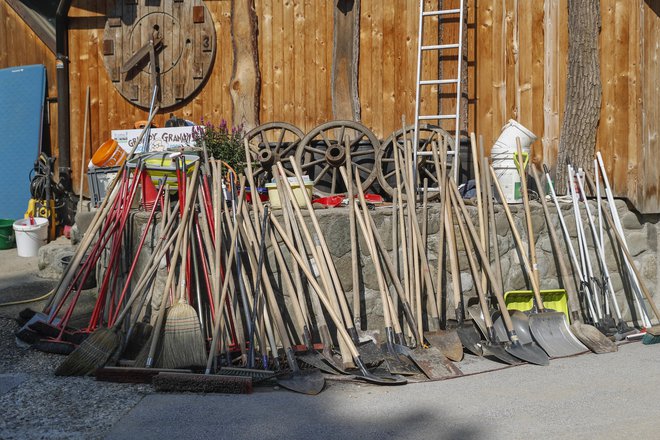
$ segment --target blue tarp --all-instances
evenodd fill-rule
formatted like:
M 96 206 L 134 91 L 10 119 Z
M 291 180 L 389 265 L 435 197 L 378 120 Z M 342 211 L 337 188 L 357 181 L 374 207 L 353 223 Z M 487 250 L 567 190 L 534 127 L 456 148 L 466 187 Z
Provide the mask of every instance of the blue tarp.
M 0 218 L 13 219 L 23 218 L 30 198 L 29 177 L 41 148 L 44 107 L 46 88 L 46 69 L 44 65 L 32 65 L 0 69 L 0 121 L 2 121 L 0 132 Z

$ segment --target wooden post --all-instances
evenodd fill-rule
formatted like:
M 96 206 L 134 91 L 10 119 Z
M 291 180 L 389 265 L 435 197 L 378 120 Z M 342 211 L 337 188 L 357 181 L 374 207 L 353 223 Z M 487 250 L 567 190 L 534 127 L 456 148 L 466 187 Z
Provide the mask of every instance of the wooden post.
M 559 20 L 560 12 L 560 0 L 545 0 L 544 5 L 544 92 L 543 96 L 544 132 L 542 139 L 543 153 L 543 162 L 553 170 L 556 162 L 559 133 L 559 103 L 560 99 L 558 87 L 559 69 L 559 59 L 560 51 L 559 42 L 560 24 Z
M 259 125 L 260 91 L 260 84 L 261 80 L 259 69 L 257 32 L 258 27 L 254 0 L 231 0 L 231 31 L 233 55 L 233 65 L 229 91 L 232 101 L 232 122 L 234 126 L 242 125 L 244 130 L 249 130 Z
M 331 89 L 333 118 L 337 120 L 360 120 L 360 105 L 358 91 L 358 72 L 360 35 L 359 31 L 360 9 L 360 0 L 337 0 L 334 12 L 333 51 Z
M 559 143 L 556 177 L 557 192 L 563 195 L 566 191 L 566 164 L 572 164 L 576 169 L 580 167 L 586 170 L 592 170 L 597 128 L 599 123 L 602 92 L 600 72 L 599 36 L 601 25 L 600 0 L 568 0 L 568 25 L 569 41 L 566 103 Z

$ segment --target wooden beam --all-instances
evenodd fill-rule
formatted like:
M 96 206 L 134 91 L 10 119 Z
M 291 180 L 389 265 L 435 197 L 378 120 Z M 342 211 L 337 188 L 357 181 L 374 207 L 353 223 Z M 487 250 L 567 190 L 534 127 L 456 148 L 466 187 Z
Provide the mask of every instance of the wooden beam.
M 232 122 L 234 126 L 242 125 L 244 130 L 249 130 L 259 125 L 260 81 L 261 81 L 258 62 L 257 19 L 254 0 L 231 0 L 231 28 L 232 46 L 234 58 L 230 86 L 230 94 L 232 101 Z
M 360 10 L 360 0 L 338 0 L 334 12 L 333 52 L 331 86 L 333 119 L 360 120 L 360 105 L 358 93 L 358 70 L 360 34 L 359 30 Z

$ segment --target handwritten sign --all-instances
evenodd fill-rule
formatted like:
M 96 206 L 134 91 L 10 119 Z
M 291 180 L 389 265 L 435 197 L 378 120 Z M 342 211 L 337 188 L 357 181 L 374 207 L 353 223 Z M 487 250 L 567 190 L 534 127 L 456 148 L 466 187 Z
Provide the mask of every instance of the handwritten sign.
M 173 149 L 196 147 L 194 132 L 203 130 L 203 127 L 187 126 L 183 127 L 153 128 L 149 131 L 148 152 L 162 151 Z M 131 129 L 129 130 L 112 130 L 111 135 L 112 139 L 116 140 L 121 147 L 128 152 L 131 150 L 136 143 L 142 131 L 141 129 Z M 143 140 L 136 150 L 137 153 L 145 152 L 145 141 L 147 136 L 145 134 L 145 140 Z

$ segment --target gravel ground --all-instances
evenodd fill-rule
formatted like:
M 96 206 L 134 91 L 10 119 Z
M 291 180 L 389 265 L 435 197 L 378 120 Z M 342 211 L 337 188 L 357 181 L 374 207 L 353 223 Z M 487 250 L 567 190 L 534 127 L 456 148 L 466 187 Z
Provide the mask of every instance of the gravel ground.
M 0 375 L 15 377 L 19 384 L 0 396 L 0 439 L 101 439 L 121 417 L 134 407 L 144 396 L 153 392 L 150 385 L 131 385 L 97 382 L 92 378 L 63 378 L 54 376 L 54 371 L 64 357 L 45 353 L 34 350 L 24 350 L 16 347 L 14 333 L 19 327 L 15 320 L 0 316 Z

